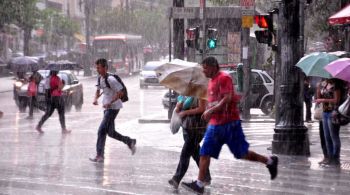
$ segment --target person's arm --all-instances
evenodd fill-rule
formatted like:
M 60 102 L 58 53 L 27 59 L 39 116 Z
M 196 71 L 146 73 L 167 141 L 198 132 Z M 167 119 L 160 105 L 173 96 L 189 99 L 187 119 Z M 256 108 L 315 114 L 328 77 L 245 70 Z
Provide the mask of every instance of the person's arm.
M 335 90 L 334 94 L 332 99 L 317 99 L 316 102 L 319 103 L 327 103 L 338 104 L 340 100 L 341 94 L 340 90 L 338 89 L 339 90 Z
M 183 117 L 189 115 L 201 114 L 205 111 L 206 105 L 206 100 L 200 99 L 198 101 L 198 107 L 191 109 L 180 112 L 179 116 L 182 118 Z
M 98 105 L 98 98 L 102 95 L 100 93 L 100 89 L 98 88 L 95 93 L 94 102 L 93 100 L 93 105 Z
M 224 94 L 224 96 L 220 101 L 219 103 L 208 109 L 204 112 L 202 117 L 206 120 L 209 120 L 211 115 L 214 113 L 219 112 L 224 109 L 225 106 L 231 102 L 232 98 L 232 93 L 226 93 L 228 94 Z

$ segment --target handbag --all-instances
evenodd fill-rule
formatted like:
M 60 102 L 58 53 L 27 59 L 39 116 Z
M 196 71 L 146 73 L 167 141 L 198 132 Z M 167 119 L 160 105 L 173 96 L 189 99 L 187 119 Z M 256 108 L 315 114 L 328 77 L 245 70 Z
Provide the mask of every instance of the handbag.
M 340 113 L 338 110 L 334 110 L 332 113 L 332 116 L 331 120 L 332 124 L 337 125 L 343 126 L 348 124 L 350 122 L 350 118 L 346 117 L 341 114 Z
M 339 106 L 338 111 L 341 115 L 345 117 L 350 118 L 350 96 L 347 96 L 347 99 Z
M 193 115 L 188 115 L 183 118 L 182 123 L 181 125 L 183 129 L 190 130 L 205 130 L 207 125 L 207 122 L 200 116 L 203 114 L 197 114 Z
M 322 114 L 323 116 L 323 107 L 322 103 L 317 104 L 315 105 L 314 114 L 314 119 L 317 120 L 321 121 L 323 117 Z

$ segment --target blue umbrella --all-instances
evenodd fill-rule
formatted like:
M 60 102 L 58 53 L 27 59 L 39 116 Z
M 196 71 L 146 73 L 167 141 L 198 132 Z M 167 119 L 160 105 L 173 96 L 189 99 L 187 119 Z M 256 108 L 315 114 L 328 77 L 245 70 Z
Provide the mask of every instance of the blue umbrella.
M 329 78 L 333 77 L 323 68 L 331 62 L 340 58 L 335 55 L 329 53 L 323 52 L 316 52 L 307 55 L 300 59 L 296 66 L 300 68 L 307 76 L 312 76 L 325 78 Z

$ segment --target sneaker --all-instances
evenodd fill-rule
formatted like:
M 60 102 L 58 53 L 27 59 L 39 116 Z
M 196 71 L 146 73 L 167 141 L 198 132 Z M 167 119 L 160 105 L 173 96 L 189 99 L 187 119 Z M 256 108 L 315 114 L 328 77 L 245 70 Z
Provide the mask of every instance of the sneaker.
M 90 161 L 100 163 L 104 161 L 104 158 L 101 156 L 97 156 L 94 158 L 89 158 Z
M 204 187 L 200 187 L 198 186 L 196 181 L 193 181 L 188 183 L 184 182 L 181 183 L 184 188 L 190 191 L 194 192 L 198 194 L 203 194 L 204 192 Z
M 276 156 L 272 156 L 271 158 L 273 162 L 271 162 L 273 163 L 266 166 L 267 167 L 269 171 L 271 176 L 271 180 L 274 180 L 276 177 L 278 173 L 278 157 Z
M 44 133 L 41 128 L 42 127 L 37 126 L 36 129 L 40 134 Z
M 179 183 L 180 182 L 178 182 L 173 178 L 169 180 L 168 183 L 176 189 L 178 189 Z
M 317 163 L 319 164 L 327 164 L 331 161 L 327 158 L 325 158 L 321 161 Z
M 63 129 L 62 130 L 62 134 L 67 134 L 71 133 L 71 130 Z
M 132 153 L 132 155 L 134 155 L 136 151 L 136 139 L 131 139 L 131 141 L 128 145 L 128 146 Z
M 329 161 L 329 165 L 340 166 L 340 160 L 338 159 L 332 159 Z

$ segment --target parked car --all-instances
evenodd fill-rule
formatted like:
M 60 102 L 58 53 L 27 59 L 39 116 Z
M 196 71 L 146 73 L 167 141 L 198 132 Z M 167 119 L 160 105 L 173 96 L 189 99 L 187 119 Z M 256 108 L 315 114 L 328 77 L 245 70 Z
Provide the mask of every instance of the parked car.
M 270 114 L 273 108 L 274 104 L 273 91 L 274 93 L 274 81 L 270 75 L 265 71 L 256 69 L 251 69 L 251 76 L 250 74 L 251 82 L 251 92 L 248 100 L 250 104 L 251 108 L 260 108 L 263 113 L 267 115 Z M 235 91 L 239 94 L 240 94 L 237 89 L 238 89 L 237 71 L 235 70 L 229 70 L 224 72 L 228 73 L 234 79 L 234 83 Z M 242 106 L 241 102 L 239 106 L 242 110 Z
M 83 85 L 78 79 L 72 72 L 68 70 L 59 71 L 58 76 L 65 81 L 65 85 L 62 91 L 63 91 L 63 97 L 65 101 L 65 107 L 66 111 L 70 111 L 73 105 L 74 105 L 77 111 L 81 110 L 83 103 Z M 14 84 L 14 98 L 17 105 L 20 111 L 23 112 L 25 111 L 27 106 L 28 106 L 29 100 L 27 93 L 28 83 L 24 77 L 23 79 L 17 79 Z M 42 75 L 44 79 L 40 82 L 38 86 L 38 90 L 37 99 L 39 108 L 43 110 L 46 108 L 46 103 L 44 86 L 50 71 L 48 70 L 39 70 L 38 72 Z
M 160 84 L 156 72 L 153 70 L 165 62 L 159 61 L 148 61 L 142 69 L 140 73 L 139 82 L 140 80 L 140 88 L 146 88 L 149 86 L 159 86 Z
M 169 107 L 169 99 L 170 93 L 168 90 L 164 95 L 162 99 L 162 103 L 165 109 L 168 109 Z M 171 101 L 173 105 L 175 105 L 177 101 L 177 95 L 179 94 L 175 93 L 173 92 L 175 91 L 171 90 Z

